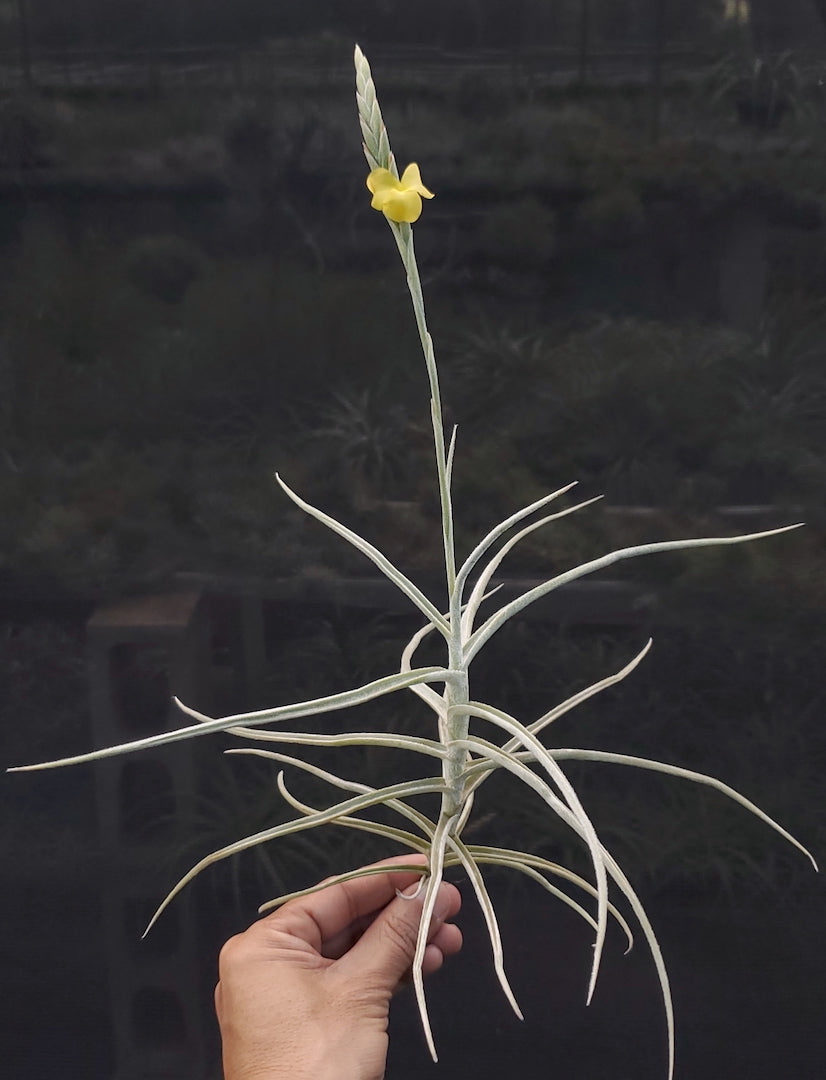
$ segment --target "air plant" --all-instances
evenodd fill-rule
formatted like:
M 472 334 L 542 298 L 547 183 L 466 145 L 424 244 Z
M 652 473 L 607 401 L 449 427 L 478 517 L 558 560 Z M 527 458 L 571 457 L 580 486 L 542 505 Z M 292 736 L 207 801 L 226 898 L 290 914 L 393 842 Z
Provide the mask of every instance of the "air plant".
M 278 484 L 293 503 L 358 549 L 417 607 L 425 622 L 403 649 L 399 671 L 341 693 L 254 712 L 213 719 L 176 700 L 196 724 L 105 749 L 22 768 L 43 769 L 101 759 L 222 731 L 254 743 L 323 747 L 357 746 L 384 747 L 420 754 L 433 763 L 424 778 L 375 788 L 340 776 L 279 750 L 247 745 L 226 751 L 231 754 L 251 754 L 306 771 L 348 795 L 323 809 L 305 804 L 288 789 L 282 769 L 277 776 L 278 789 L 298 816 L 247 836 L 204 857 L 174 886 L 151 920 L 150 927 L 173 898 L 204 869 L 220 860 L 284 836 L 327 824 L 369 832 L 426 856 L 420 884 L 424 897 L 412 978 L 427 1044 L 435 1061 L 436 1053 L 423 987 L 422 966 L 431 914 L 443 873 L 448 867 L 461 867 L 471 883 L 485 919 L 498 980 L 517 1017 L 523 1017 L 506 977 L 498 922 L 481 870 L 483 866 L 508 867 L 534 880 L 576 912 L 596 933 L 587 997 L 590 1001 L 596 984 L 609 918 L 614 918 L 632 945 L 630 925 L 609 897 L 609 881 L 626 897 L 651 951 L 661 987 L 668 1033 L 668 1077 L 673 1076 L 674 1023 L 669 981 L 658 941 L 638 895 L 601 840 L 564 769 L 564 762 L 577 760 L 633 766 L 708 785 L 745 807 L 814 861 L 798 841 L 752 802 L 717 778 L 654 760 L 595 750 L 551 747 L 539 738 L 556 719 L 629 676 L 651 649 L 650 639 L 624 667 L 598 680 L 528 723 L 471 696 L 471 666 L 494 635 L 511 619 L 551 592 L 624 559 L 679 549 L 741 543 L 779 534 L 797 526 L 746 535 L 650 543 L 616 550 L 547 579 L 482 619 L 481 604 L 498 591 L 492 583 L 507 554 L 533 531 L 593 504 L 593 498 L 547 513 L 542 512 L 576 485 L 567 485 L 517 511 L 494 527 L 460 564 L 456 560 L 451 489 L 456 430 L 446 444 L 436 361 L 428 328 L 411 227 L 431 194 L 422 184 L 418 166 L 410 165 L 399 178 L 366 57 L 355 47 L 356 95 L 373 206 L 386 216 L 404 266 L 428 376 L 447 588 L 446 602 L 435 603 L 370 542 L 299 496 L 276 474 Z M 496 770 L 505 770 L 533 790 L 555 816 L 585 843 L 593 872 L 592 880 L 529 852 L 464 842 L 462 836 L 481 786 Z M 432 737 L 376 731 L 324 734 L 280 730 L 270 725 L 349 708 L 401 690 L 411 690 L 433 714 Z M 414 667 L 415 651 L 432 634 L 444 640 L 444 664 Z M 262 912 L 330 884 L 377 872 L 377 867 L 365 867 L 330 878 L 325 884 L 280 896 L 261 906 Z M 428 816 L 412 803 L 421 795 L 439 796 L 438 816 Z M 401 820 L 393 826 L 370 815 L 378 806 L 393 812 Z M 380 866 L 380 871 L 411 872 L 407 863 Z

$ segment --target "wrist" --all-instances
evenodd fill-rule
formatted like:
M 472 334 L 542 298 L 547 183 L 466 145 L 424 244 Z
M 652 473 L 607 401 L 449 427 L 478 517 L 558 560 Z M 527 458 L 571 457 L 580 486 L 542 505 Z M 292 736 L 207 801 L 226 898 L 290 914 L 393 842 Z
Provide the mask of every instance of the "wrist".
M 242 1071 L 224 1070 L 224 1080 L 352 1080 L 349 1076 L 342 1073 L 340 1069 L 327 1062 L 315 1067 L 304 1068 L 301 1064 L 291 1063 L 283 1067 L 268 1068 L 261 1071 Z
M 364 1075 L 355 1063 L 348 1067 L 348 1055 L 329 1050 L 325 1053 L 321 1048 L 322 1039 L 308 1054 L 306 1048 L 289 1050 L 285 1047 L 280 1048 L 277 1059 L 267 1062 L 261 1058 L 261 1064 L 240 1065 L 224 1059 L 224 1080 L 365 1080 Z

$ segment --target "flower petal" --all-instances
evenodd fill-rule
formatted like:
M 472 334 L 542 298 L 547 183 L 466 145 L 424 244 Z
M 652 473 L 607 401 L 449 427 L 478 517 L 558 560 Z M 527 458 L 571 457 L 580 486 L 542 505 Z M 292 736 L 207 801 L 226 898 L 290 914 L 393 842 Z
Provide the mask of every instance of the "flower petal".
M 375 193 L 389 189 L 399 189 L 400 183 L 388 169 L 382 168 L 376 168 L 367 177 L 366 184 L 371 193 Z
M 398 223 L 403 222 L 414 223 L 422 213 L 422 201 L 417 191 L 410 189 L 405 190 L 389 190 L 375 194 L 372 203 L 374 209 L 379 209 L 391 220 Z
M 390 171 L 384 168 L 376 168 L 368 175 L 366 184 L 373 196 L 371 205 L 374 209 L 382 211 L 390 221 L 414 223 L 422 213 L 421 197 L 434 198 L 433 194 L 422 184 L 418 165 L 413 163 L 407 166 L 401 179 L 397 179 Z
M 400 181 L 402 188 L 409 188 L 415 190 L 419 195 L 429 199 L 434 197 L 434 194 L 427 189 L 422 183 L 418 164 L 412 163 L 405 168 Z

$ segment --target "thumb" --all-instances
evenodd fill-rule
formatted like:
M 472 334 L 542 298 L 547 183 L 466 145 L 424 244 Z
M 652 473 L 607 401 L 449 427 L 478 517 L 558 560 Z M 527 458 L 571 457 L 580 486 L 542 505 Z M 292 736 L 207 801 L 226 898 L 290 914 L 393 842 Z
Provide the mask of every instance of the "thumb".
M 424 889 L 411 897 L 397 896 L 380 912 L 355 945 L 339 962 L 339 966 L 347 967 L 354 978 L 368 979 L 390 996 L 411 967 L 415 953 L 424 900 Z M 428 931 L 428 939 L 432 938 L 449 915 L 457 909 L 458 892 L 454 886 L 443 882 L 439 886 Z

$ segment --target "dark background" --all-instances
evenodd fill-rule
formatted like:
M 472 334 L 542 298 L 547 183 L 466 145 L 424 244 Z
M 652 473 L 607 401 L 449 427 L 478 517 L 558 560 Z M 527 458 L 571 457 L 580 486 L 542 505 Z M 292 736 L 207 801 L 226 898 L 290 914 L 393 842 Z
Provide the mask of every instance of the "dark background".
M 560 722 L 556 742 L 646 755 L 715 774 L 760 804 L 822 859 L 825 846 L 823 717 L 826 260 L 824 255 L 826 6 L 818 0 L 445 0 L 271 3 L 255 0 L 7 0 L 0 11 L 0 758 L 8 766 L 97 746 L 88 620 L 128 599 L 150 628 L 111 652 L 113 736 L 163 727 L 169 693 L 186 690 L 154 625 L 164 597 L 199 590 L 196 704 L 216 714 L 330 693 L 393 670 L 417 617 L 365 583 L 373 569 L 360 555 L 296 511 L 275 487 L 272 472 L 367 536 L 438 598 L 440 553 L 423 368 L 401 269 L 384 221 L 370 210 L 353 96 L 352 44 L 367 51 L 399 164 L 416 159 L 435 197 L 414 229 L 449 421 L 460 424 L 455 477 L 458 546 L 463 554 L 502 516 L 573 479 L 604 502 L 530 537 L 506 562 L 505 573 L 536 579 L 623 545 L 681 536 L 724 535 L 805 520 L 806 529 L 758 544 L 630 561 L 499 634 L 473 693 L 527 719 L 624 663 L 653 635 L 655 650 L 627 682 Z M 119 772 L 116 764 L 4 777 L 0 783 L 0 950 L 5 986 L 0 1051 L 16 1080 L 217 1076 L 210 1003 L 217 949 L 271 895 L 390 852 L 334 829 L 211 869 L 125 961 L 111 946 L 111 905 L 131 895 L 129 942 L 175 878 L 206 852 L 287 815 L 268 767 L 220 757 L 220 738 L 192 747 L 192 791 L 176 801 L 163 766 Z M 679 782 L 597 765 L 570 771 L 599 830 L 648 905 L 674 982 L 679 1077 L 815 1077 L 825 1049 L 820 1012 L 825 954 L 823 888 L 800 854 L 723 797 Z M 395 1005 L 389 1077 L 452 1074 L 643 1078 L 665 1076 L 664 1025 L 653 969 L 641 939 L 629 959 L 612 940 L 594 1005 L 583 1008 L 591 941 L 572 915 L 526 883 L 490 875 L 524 1026 L 515 1023 L 495 985 L 471 896 L 462 917 L 467 948 L 431 988 L 440 1066 L 429 1064 L 411 997 Z M 130 1016 L 156 1063 L 127 1060 L 114 1031 L 125 1015 L 112 989 L 143 964 L 172 964 L 183 939 L 206 1062 L 180 1067 L 162 1057 L 178 1030 L 164 996 L 141 998 Z M 480 805 L 473 840 L 522 846 L 587 870 L 587 861 L 530 798 L 503 781 Z M 417 704 L 391 699 L 333 724 L 422 731 Z M 382 784 L 399 767 L 392 755 L 352 754 L 342 772 Z M 95 800 L 115 784 L 111 815 Z

